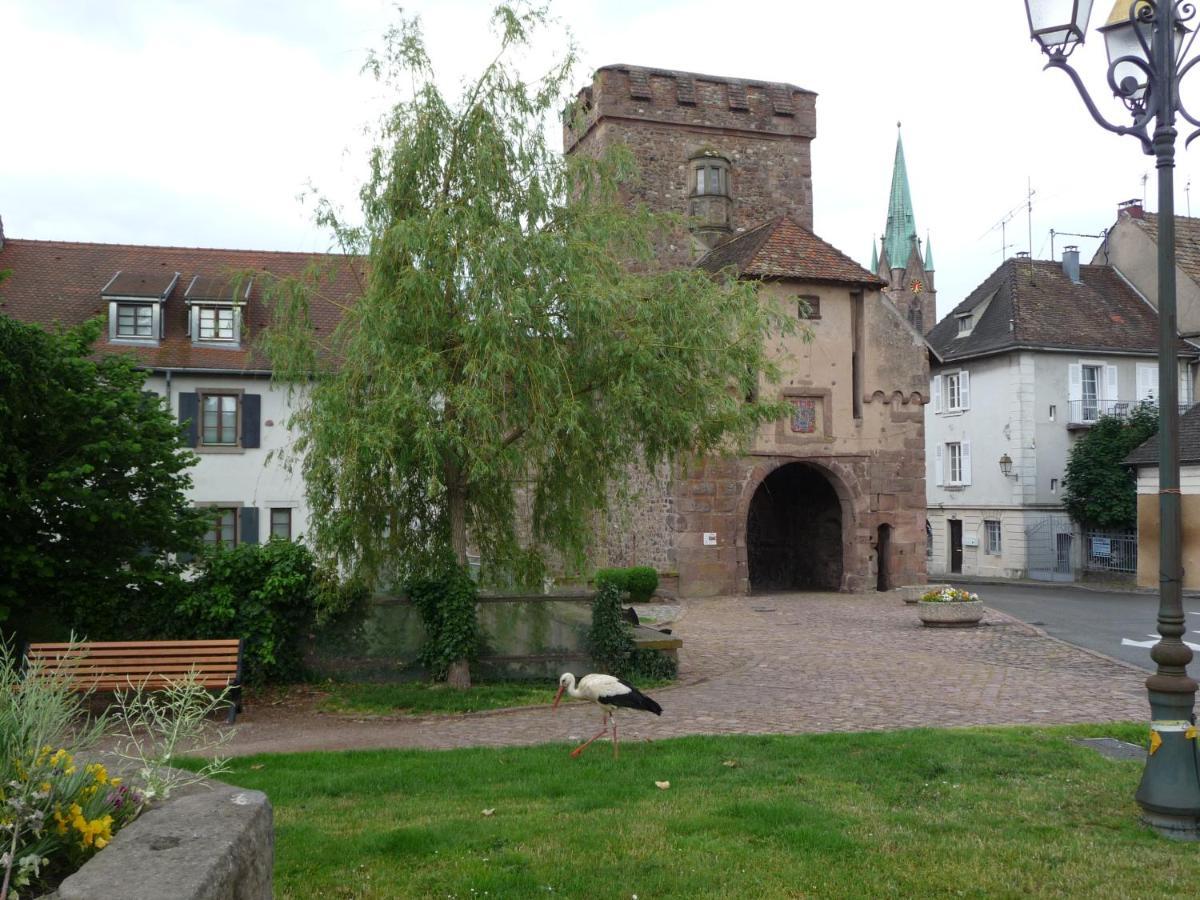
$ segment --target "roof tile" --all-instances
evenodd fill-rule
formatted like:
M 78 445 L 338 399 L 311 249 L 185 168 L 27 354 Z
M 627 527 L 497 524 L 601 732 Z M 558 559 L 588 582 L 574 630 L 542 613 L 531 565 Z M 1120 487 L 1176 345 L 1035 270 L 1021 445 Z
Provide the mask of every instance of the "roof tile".
M 927 338 L 945 361 L 1006 351 L 1021 346 L 1066 350 L 1156 353 L 1158 346 L 1158 318 L 1156 310 L 1136 293 L 1111 266 L 1080 265 L 1081 284 L 1073 283 L 1056 261 L 1013 259 L 1007 260 L 932 329 Z M 958 319 L 969 312 L 978 315 L 969 334 L 959 337 Z M 1179 353 L 1195 357 L 1196 347 L 1180 340 Z
M 783 215 L 733 238 L 713 249 L 697 263 L 698 267 L 714 272 L 731 267 L 742 277 L 768 277 L 881 286 L 884 282 L 788 216 Z
M 134 273 L 156 282 L 181 274 L 164 301 L 165 337 L 157 346 L 119 345 L 120 352 L 133 352 L 145 366 L 157 368 L 189 368 L 240 371 L 265 371 L 268 362 L 251 347 L 254 338 L 269 324 L 269 312 L 262 300 L 262 278 L 255 277 L 244 315 L 248 338 L 239 349 L 195 346 L 187 334 L 187 312 L 183 294 L 195 275 L 226 279 L 239 273 L 270 274 L 282 277 L 300 277 L 314 264 L 327 270 L 330 276 L 312 306 L 312 320 L 319 334 L 328 335 L 340 320 L 342 308 L 360 293 L 353 258 L 340 255 L 42 241 L 5 238 L 0 254 L 0 270 L 12 269 L 12 276 L 0 283 L 0 312 L 30 323 L 74 325 L 108 313 L 100 292 L 118 271 Z M 116 350 L 102 336 L 97 349 Z

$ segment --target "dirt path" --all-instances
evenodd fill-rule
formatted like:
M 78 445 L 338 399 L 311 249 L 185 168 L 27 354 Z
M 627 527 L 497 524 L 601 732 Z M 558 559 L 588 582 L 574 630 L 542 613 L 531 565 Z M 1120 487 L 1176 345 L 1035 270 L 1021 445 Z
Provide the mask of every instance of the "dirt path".
M 746 734 L 873 730 L 908 727 L 1089 722 L 1142 719 L 1148 717 L 1143 672 L 1055 640 L 990 609 L 983 627 L 969 630 L 921 628 L 914 609 L 884 595 L 791 594 L 685 601 L 674 632 L 683 639 L 680 685 L 654 692 L 664 709 L 661 719 L 632 712 L 621 717 L 622 740 L 651 739 L 694 734 Z M 548 706 L 446 717 L 355 718 L 316 712 L 314 699 L 299 697 L 285 705 L 248 708 L 230 750 L 232 754 L 397 747 L 434 748 L 517 745 L 574 740 L 594 733 L 599 717 L 597 709 L 578 702 L 552 713 Z

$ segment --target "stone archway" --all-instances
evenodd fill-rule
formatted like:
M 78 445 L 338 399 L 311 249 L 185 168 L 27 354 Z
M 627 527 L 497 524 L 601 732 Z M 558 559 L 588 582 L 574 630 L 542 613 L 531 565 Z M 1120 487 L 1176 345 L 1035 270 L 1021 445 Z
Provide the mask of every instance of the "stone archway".
M 831 480 L 816 467 L 797 462 L 783 465 L 766 475 L 758 485 L 750 501 L 746 518 L 746 547 L 750 591 L 840 590 L 843 578 L 843 504 Z

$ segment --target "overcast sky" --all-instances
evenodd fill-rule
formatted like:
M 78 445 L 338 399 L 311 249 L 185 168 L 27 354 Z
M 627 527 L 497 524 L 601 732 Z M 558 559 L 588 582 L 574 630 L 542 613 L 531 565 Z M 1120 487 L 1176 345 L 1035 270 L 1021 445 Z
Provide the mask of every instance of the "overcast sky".
M 297 198 L 309 182 L 331 197 L 351 205 L 362 167 L 363 131 L 384 102 L 375 83 L 358 73 L 366 53 L 396 16 L 393 4 L 377 0 L 14 0 L 5 0 L 0 35 L 0 214 L 9 237 L 269 249 L 324 250 L 330 239 L 311 224 L 311 209 Z M 1114 221 L 1117 202 L 1147 194 L 1148 209 L 1158 209 L 1154 164 L 1133 138 L 1112 136 L 1094 124 L 1063 73 L 1041 71 L 1043 57 L 1029 39 L 1022 0 L 924 0 L 920 3 L 734 0 L 558 0 L 553 9 L 573 33 L 583 54 L 576 87 L 583 86 L 596 66 L 619 62 L 792 83 L 817 92 L 817 137 L 813 145 L 816 232 L 864 264 L 884 226 L 898 119 L 903 133 L 918 230 L 932 238 L 942 316 L 1000 264 L 1004 218 L 1009 254 L 1030 248 L 1026 184 L 1033 187 L 1032 250 L 1038 259 L 1050 256 L 1050 230 L 1096 234 Z M 421 16 L 440 81 L 452 91 L 484 62 L 495 41 L 488 27 L 491 0 L 415 0 L 404 8 Z M 1104 100 L 1103 43 L 1095 33 L 1075 56 L 1099 102 Z M 1180 140 L 1176 198 L 1178 212 L 1188 212 L 1187 186 L 1200 150 L 1184 151 Z M 1089 259 L 1099 240 L 1059 237 L 1054 250 L 1075 241 Z M 1097 0 L 1093 26 L 1107 17 L 1109 2 Z M 1115 118 L 1123 109 L 1101 102 Z M 1200 216 L 1199 177 L 1194 204 Z

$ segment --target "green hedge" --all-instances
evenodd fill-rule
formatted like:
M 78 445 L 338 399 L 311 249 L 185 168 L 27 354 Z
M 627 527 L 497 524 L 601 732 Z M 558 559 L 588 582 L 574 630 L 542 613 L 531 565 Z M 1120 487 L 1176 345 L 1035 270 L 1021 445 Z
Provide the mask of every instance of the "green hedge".
M 628 593 L 630 603 L 645 603 L 653 596 L 658 586 L 658 572 L 651 566 L 636 566 L 627 568 L 604 568 L 597 571 L 594 579 L 598 589 L 605 583 L 613 584 L 623 592 Z

